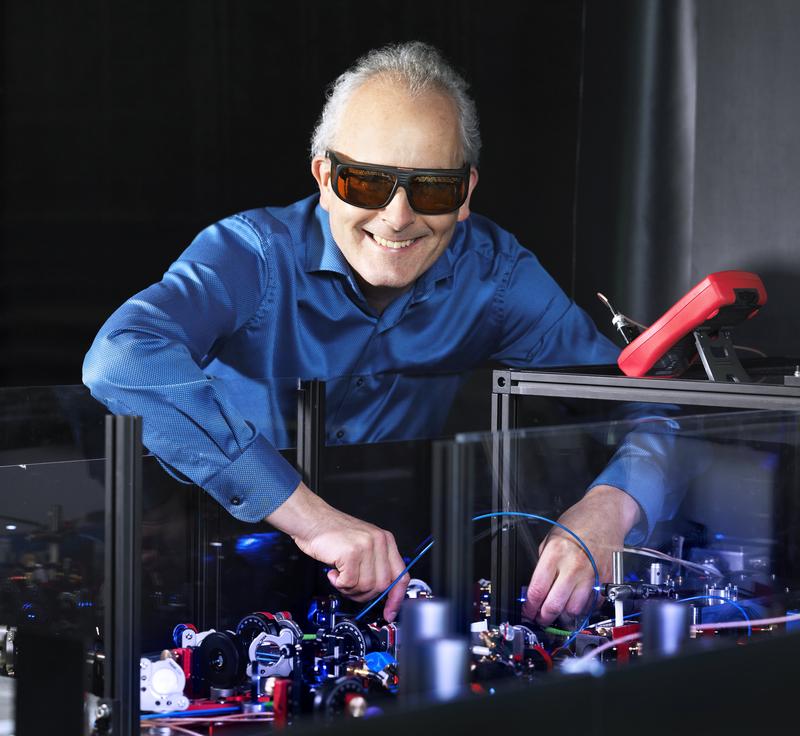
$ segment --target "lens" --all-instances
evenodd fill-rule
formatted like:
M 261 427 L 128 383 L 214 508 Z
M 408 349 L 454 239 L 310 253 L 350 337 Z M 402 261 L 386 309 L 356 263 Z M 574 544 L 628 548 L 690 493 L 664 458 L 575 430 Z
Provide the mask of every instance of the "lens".
M 464 202 L 466 191 L 466 178 L 455 176 L 420 175 L 412 177 L 409 185 L 410 195 L 410 203 L 413 209 L 424 214 L 442 214 L 454 211 Z
M 359 207 L 378 208 L 386 204 L 394 187 L 395 178 L 387 173 L 353 167 L 342 167 L 339 172 L 336 184 L 338 195 L 349 204 Z

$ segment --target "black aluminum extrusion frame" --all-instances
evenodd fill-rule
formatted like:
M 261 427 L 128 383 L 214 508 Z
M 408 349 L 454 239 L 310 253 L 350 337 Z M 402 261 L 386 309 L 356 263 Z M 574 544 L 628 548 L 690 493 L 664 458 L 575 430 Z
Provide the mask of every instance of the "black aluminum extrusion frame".
M 103 636 L 105 657 L 104 682 L 104 697 L 98 710 L 98 721 L 115 736 L 135 736 L 140 733 L 140 707 L 138 667 L 140 656 L 141 598 L 142 464 L 142 417 L 107 415 L 105 424 L 106 452 L 105 498 L 106 528 L 104 626 Z
M 301 473 L 305 484 L 316 493 L 320 493 L 319 487 L 322 474 L 321 470 L 322 450 L 325 444 L 325 404 L 326 386 L 324 381 L 317 379 L 298 380 L 297 424 L 296 437 L 296 467 Z

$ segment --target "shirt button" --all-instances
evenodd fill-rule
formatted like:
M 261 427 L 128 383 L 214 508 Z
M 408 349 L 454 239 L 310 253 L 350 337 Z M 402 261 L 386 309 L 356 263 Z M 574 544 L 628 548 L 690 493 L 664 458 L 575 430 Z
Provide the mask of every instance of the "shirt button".
M 364 379 L 363 377 L 359 377 L 356 381 L 356 386 L 360 387 L 361 386 L 364 384 Z
M 242 502 L 241 498 L 237 496 L 235 496 L 230 499 L 230 503 L 235 506 L 239 506 Z
M 337 439 L 341 439 L 343 438 L 345 434 L 344 430 L 341 429 L 337 431 L 336 434 Z

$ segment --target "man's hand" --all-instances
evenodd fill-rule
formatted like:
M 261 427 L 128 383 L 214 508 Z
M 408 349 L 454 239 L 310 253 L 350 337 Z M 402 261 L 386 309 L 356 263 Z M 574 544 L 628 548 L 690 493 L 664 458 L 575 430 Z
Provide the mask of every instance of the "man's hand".
M 553 528 L 539 547 L 540 557 L 532 576 L 522 610 L 523 616 L 542 625 L 548 625 L 561 615 L 573 619 L 585 613 L 594 586 L 594 572 L 586 553 L 573 537 L 557 527 Z M 596 486 L 559 518 L 559 522 L 577 534 L 589 548 L 596 562 L 601 582 L 610 582 L 612 573 L 612 551 L 622 550 L 625 536 L 638 521 L 641 512 L 635 500 L 625 492 L 611 486 Z
M 315 559 L 333 567 L 327 574 L 331 584 L 344 595 L 359 602 L 369 600 L 381 594 L 403 570 L 405 565 L 391 533 L 337 510 L 326 503 L 301 483 L 288 500 L 265 519 L 268 523 L 291 536 L 301 551 Z M 403 599 L 410 578 L 407 573 L 387 595 L 383 616 L 388 621 L 394 621 Z

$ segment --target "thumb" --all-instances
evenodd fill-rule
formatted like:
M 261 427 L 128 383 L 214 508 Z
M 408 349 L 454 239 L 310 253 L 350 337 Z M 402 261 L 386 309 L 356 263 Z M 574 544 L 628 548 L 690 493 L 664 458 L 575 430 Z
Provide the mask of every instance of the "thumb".
M 339 576 L 339 571 L 335 568 L 331 568 L 327 573 L 327 577 L 330 583 L 335 587 Z

